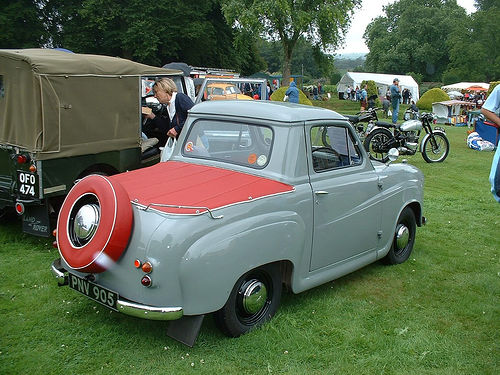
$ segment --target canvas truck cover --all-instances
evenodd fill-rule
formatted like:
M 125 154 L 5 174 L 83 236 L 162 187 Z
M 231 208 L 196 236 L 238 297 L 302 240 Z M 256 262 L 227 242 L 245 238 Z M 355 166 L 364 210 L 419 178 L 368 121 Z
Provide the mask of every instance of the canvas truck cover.
M 36 154 L 38 160 L 89 154 L 135 147 L 139 147 L 140 135 L 140 95 L 141 83 L 140 76 L 179 75 L 179 71 L 149 66 L 119 58 L 97 55 L 78 54 L 49 49 L 30 49 L 14 50 L 0 49 L 0 144 L 20 147 Z

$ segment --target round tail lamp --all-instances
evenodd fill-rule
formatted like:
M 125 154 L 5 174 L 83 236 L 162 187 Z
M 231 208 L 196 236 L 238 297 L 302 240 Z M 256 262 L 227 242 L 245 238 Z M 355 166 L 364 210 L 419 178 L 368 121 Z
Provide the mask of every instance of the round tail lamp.
M 28 158 L 27 156 L 22 154 L 18 154 L 16 157 L 17 159 L 17 163 L 20 164 L 24 164 L 28 162 Z
M 141 268 L 143 272 L 147 273 L 151 273 L 152 271 L 152 264 L 149 262 L 145 262 L 142 266 Z
M 24 204 L 20 202 L 16 202 L 15 207 L 16 212 L 18 215 L 22 215 L 25 211 L 25 209 Z
M 150 276 L 148 275 L 144 275 L 141 280 L 141 284 L 146 287 L 150 287 L 152 285 L 152 281 Z

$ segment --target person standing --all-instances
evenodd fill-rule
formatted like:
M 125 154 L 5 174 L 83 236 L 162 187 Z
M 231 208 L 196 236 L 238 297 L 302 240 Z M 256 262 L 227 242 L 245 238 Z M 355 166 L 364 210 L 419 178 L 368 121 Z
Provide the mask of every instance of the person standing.
M 295 81 L 292 81 L 289 87 L 285 93 L 285 96 L 284 101 L 288 100 L 291 103 L 299 103 L 299 90 L 297 89 Z
M 399 108 L 401 96 L 401 91 L 399 85 L 399 80 L 398 78 L 394 78 L 393 83 L 390 87 L 391 98 L 392 114 L 392 123 L 396 125 L 398 118 Z
M 365 85 L 361 91 L 360 95 L 361 105 L 361 111 L 365 110 L 367 107 L 367 85 Z
M 174 81 L 169 78 L 160 78 L 153 86 L 154 95 L 161 104 L 165 104 L 166 106 L 168 117 L 168 126 L 167 137 L 178 138 L 181 131 L 187 118 L 187 111 L 192 108 L 194 104 L 192 100 L 185 94 L 177 92 L 177 88 Z M 156 115 L 153 113 L 147 117 L 155 120 Z
M 495 124 L 496 126 L 500 128 L 500 84 L 498 84 L 493 90 L 488 97 L 484 103 L 481 109 L 481 113 L 489 120 Z M 492 162 L 489 179 L 491 186 L 491 191 L 496 201 L 500 203 L 500 148 L 497 143 L 497 148 Z

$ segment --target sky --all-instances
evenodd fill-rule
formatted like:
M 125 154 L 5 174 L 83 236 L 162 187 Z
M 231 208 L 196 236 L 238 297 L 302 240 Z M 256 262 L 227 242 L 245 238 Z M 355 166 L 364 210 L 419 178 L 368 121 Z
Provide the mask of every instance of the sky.
M 363 0 L 361 8 L 355 11 L 354 16 L 351 21 L 351 26 L 345 37 L 345 45 L 336 51 L 334 52 L 337 54 L 360 53 L 369 53 L 368 49 L 362 37 L 367 25 L 376 17 L 383 15 L 382 6 L 393 3 L 396 0 Z M 458 5 L 464 7 L 469 14 L 475 11 L 474 4 L 474 0 L 457 0 Z

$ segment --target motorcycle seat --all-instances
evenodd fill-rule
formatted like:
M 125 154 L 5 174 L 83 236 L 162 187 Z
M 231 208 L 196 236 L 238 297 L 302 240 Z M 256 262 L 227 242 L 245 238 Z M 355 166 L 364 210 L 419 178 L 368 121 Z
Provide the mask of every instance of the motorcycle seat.
M 346 118 L 353 124 L 355 124 L 359 122 L 359 116 L 353 115 L 345 115 Z

